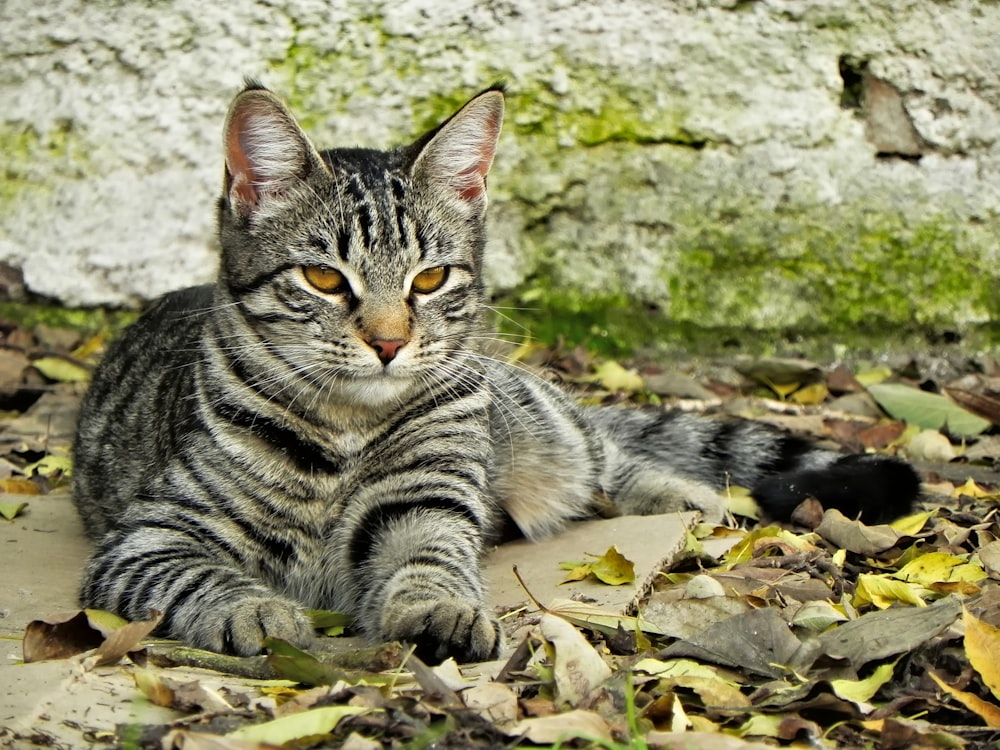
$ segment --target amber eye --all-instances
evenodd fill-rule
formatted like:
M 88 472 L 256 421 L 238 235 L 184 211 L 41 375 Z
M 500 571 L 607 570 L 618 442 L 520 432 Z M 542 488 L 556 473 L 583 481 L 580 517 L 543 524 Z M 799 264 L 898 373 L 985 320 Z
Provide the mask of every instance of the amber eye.
M 325 293 L 339 293 L 350 292 L 350 286 L 343 274 L 335 269 L 321 266 L 303 266 L 303 273 L 307 281 L 318 290 Z
M 448 268 L 444 266 L 439 266 L 422 271 L 415 276 L 412 282 L 411 287 L 414 292 L 427 294 L 435 291 L 441 287 L 448 278 Z

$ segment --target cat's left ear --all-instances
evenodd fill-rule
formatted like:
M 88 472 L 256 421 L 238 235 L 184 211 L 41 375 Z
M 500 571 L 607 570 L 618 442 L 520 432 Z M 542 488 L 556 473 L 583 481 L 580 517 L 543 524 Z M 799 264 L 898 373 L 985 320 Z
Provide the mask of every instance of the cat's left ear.
M 483 211 L 486 205 L 486 176 L 493 162 L 504 115 L 504 98 L 501 89 L 490 89 L 473 98 L 433 133 L 423 146 L 413 164 L 414 181 L 422 182 L 440 195 L 444 195 L 454 207 Z
M 226 165 L 225 189 L 231 208 L 240 215 L 250 216 L 269 204 L 279 201 L 296 182 L 305 179 L 312 168 L 323 168 L 321 158 L 289 111 L 274 94 L 251 81 L 245 90 L 238 95 L 231 106 L 224 129 L 224 141 Z

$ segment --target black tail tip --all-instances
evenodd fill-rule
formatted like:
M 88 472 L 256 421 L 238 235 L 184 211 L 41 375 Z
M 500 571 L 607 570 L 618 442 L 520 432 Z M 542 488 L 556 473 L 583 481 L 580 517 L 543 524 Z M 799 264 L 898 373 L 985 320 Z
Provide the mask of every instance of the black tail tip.
M 753 487 L 751 493 L 766 514 L 778 520 L 786 520 L 800 503 L 811 497 L 819 501 L 825 509 L 837 509 L 850 518 L 859 518 L 867 524 L 885 523 L 910 513 L 920 493 L 920 479 L 913 467 L 901 459 L 887 456 L 866 454 L 843 456 L 828 466 L 817 469 L 802 469 L 766 477 Z

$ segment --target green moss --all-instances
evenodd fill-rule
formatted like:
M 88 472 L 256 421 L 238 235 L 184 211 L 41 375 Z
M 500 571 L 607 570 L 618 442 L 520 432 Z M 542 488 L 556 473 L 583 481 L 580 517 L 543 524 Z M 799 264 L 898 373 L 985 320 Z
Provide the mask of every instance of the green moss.
M 745 215 L 725 223 L 712 216 L 688 216 L 681 222 L 697 228 L 675 247 L 680 265 L 670 280 L 671 299 L 667 309 L 672 319 L 713 326 L 738 325 L 759 328 L 781 328 L 783 319 L 806 333 L 819 331 L 949 325 L 956 320 L 988 320 L 997 314 L 996 275 L 980 267 L 982 251 L 952 216 L 931 214 L 917 224 L 899 213 L 870 211 L 865 207 L 849 206 L 840 211 L 775 215 Z
M 0 302 L 0 320 L 12 321 L 22 328 L 30 330 L 40 324 L 56 328 L 63 328 L 75 330 L 85 334 L 91 334 L 107 329 L 111 334 L 115 334 L 123 329 L 137 318 L 139 313 L 132 311 L 97 309 L 79 309 L 59 307 L 41 303 L 26 303 Z
M 16 202 L 32 193 L 44 193 L 51 190 L 50 185 L 38 175 L 45 173 L 69 177 L 78 177 L 84 172 L 88 161 L 86 148 L 74 133 L 70 121 L 59 122 L 52 130 L 43 133 L 30 126 L 19 127 L 6 123 L 0 123 L 0 152 L 4 156 L 0 171 L 0 212 L 8 213 Z

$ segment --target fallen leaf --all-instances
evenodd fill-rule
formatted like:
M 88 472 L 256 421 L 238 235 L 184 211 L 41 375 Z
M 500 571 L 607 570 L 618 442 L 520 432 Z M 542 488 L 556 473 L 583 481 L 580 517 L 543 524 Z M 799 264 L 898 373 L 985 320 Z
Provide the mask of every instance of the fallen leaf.
M 137 649 L 141 641 L 149 635 L 159 624 L 162 619 L 162 613 L 151 609 L 149 620 L 132 622 L 112 631 L 98 647 L 94 654 L 85 661 L 85 668 L 89 669 L 117 663 L 128 653 Z
M 955 598 L 947 597 L 927 607 L 902 607 L 869 613 L 841 625 L 820 635 L 819 641 L 822 652 L 836 659 L 846 659 L 855 670 L 860 670 L 865 664 L 915 649 L 952 625 L 962 611 L 962 606 Z
M 512 723 L 517 720 L 518 712 L 518 703 L 517 696 L 511 688 L 506 685 L 494 682 L 488 682 L 473 686 L 462 691 L 461 698 L 466 707 L 474 711 L 492 723 L 501 725 Z
M 802 405 L 818 405 L 823 403 L 829 395 L 827 387 L 822 383 L 814 383 L 798 389 L 791 393 L 790 400 L 795 403 Z
M 352 625 L 354 620 L 353 616 L 348 614 L 324 610 L 308 610 L 306 614 L 310 619 L 313 628 L 322 631 L 324 635 L 333 637 L 342 635 L 346 629 Z
M 962 558 L 953 556 L 942 552 L 930 552 L 921 555 L 907 563 L 893 575 L 901 580 L 927 586 L 935 583 L 960 581 L 967 582 L 973 582 L 981 580 L 987 577 L 983 568 Z
M 881 609 L 886 609 L 899 602 L 905 603 L 920 607 L 927 606 L 918 591 L 913 585 L 881 575 L 869 574 L 859 574 L 853 602 L 855 607 L 861 608 L 868 604 L 872 604 Z
M 615 546 L 611 546 L 604 554 L 591 562 L 575 563 L 561 563 L 562 567 L 570 571 L 562 583 L 582 580 L 592 575 L 603 583 L 610 585 L 621 585 L 635 582 L 634 563 L 624 557 Z
M 975 393 L 963 389 L 946 387 L 942 389 L 946 395 L 966 410 L 995 424 L 1000 426 L 1000 399 L 983 394 Z
M 818 382 L 823 379 L 823 370 L 818 364 L 804 359 L 782 358 L 762 358 L 746 364 L 740 364 L 735 368 L 743 374 L 767 386 L 799 386 Z
M 818 633 L 824 631 L 832 625 L 839 622 L 844 622 L 849 619 L 828 601 L 816 600 L 804 603 L 794 614 L 791 621 L 793 625 L 806 628 Z
M 816 529 L 816 533 L 833 544 L 848 551 L 868 556 L 873 556 L 895 546 L 902 535 L 889 525 L 879 525 L 869 526 L 859 521 L 849 519 L 836 509 L 830 509 L 825 512 L 823 520 Z
M 998 494 L 991 491 L 977 484 L 974 480 L 970 478 L 962 485 L 955 488 L 951 494 L 952 497 L 957 498 L 964 496 L 976 499 L 994 497 Z
M 904 536 L 914 536 L 920 533 L 924 528 L 927 522 L 937 514 L 937 510 L 931 510 L 914 514 L 897 519 L 889 524 L 889 526 Z
M 627 369 L 612 359 L 601 364 L 592 376 L 584 380 L 594 383 L 611 392 L 619 392 L 634 393 L 644 390 L 644 380 L 635 370 Z
M 372 710 L 367 708 L 345 705 L 320 707 L 278 718 L 264 723 L 247 726 L 225 734 L 229 738 L 282 745 L 304 737 L 310 737 L 330 734 L 342 719 Z
M 710 625 L 700 632 L 682 641 L 676 642 L 660 653 L 664 657 L 689 657 L 706 660 L 729 667 L 737 667 L 753 673 L 776 678 L 785 674 L 793 656 L 801 648 L 801 643 L 789 629 L 787 623 L 775 609 L 766 608 L 735 616 Z
M 971 436 L 981 433 L 990 426 L 990 422 L 967 411 L 944 396 L 923 391 L 900 384 L 880 384 L 869 387 L 869 393 L 889 415 L 925 429 L 937 430 L 946 427 L 951 434 Z
M 661 629 L 653 622 L 643 617 L 623 615 L 605 611 L 588 603 L 562 599 L 554 601 L 547 606 L 546 611 L 578 626 L 594 630 L 608 636 L 613 636 L 620 626 L 630 630 L 638 629 L 645 633 L 656 635 L 664 635 Z
M 273 750 L 281 749 L 276 745 L 226 737 L 210 734 L 204 731 L 193 731 L 177 729 L 172 729 L 162 740 L 160 746 L 161 750 Z
M 542 615 L 540 623 L 542 637 L 554 648 L 553 671 L 557 703 L 576 707 L 602 683 L 611 676 L 611 669 L 577 629 L 560 617 L 547 613 Z
M 536 744 L 548 745 L 578 738 L 593 741 L 612 742 L 612 736 L 607 724 L 599 715 L 590 711 L 574 710 L 559 714 L 525 719 L 501 730 L 510 737 L 522 737 Z
M 991 578 L 1000 578 L 1000 541 L 994 541 L 985 545 L 979 549 L 977 555 L 982 563 L 984 568 Z
M 996 698 L 1000 698 L 1000 630 L 978 618 L 966 609 L 963 613 L 963 623 L 965 627 L 964 645 L 966 654 L 972 667 L 976 670 Z
M 0 479 L 0 492 L 13 495 L 38 495 L 42 493 L 37 484 L 28 479 L 10 478 L 5 479 Z
M 955 698 L 964 706 L 975 713 L 986 722 L 987 726 L 994 728 L 1000 728 L 1000 706 L 990 703 L 971 693 L 957 689 L 950 685 L 932 670 L 927 671 L 942 690 Z
M 28 663 L 46 660 L 67 658 L 90 650 L 99 646 L 104 641 L 104 635 L 90 623 L 86 612 L 80 611 L 66 618 L 46 621 L 36 620 L 29 623 L 26 628 L 22 643 L 23 660 Z
M 61 382 L 84 382 L 89 380 L 91 376 L 91 370 L 80 363 L 67 358 L 52 356 L 36 359 L 31 362 L 32 366 L 50 380 Z
M 26 502 L 19 502 L 15 503 L 7 502 L 0 502 L 0 516 L 9 521 L 13 521 L 17 517 L 22 514 L 29 504 Z
M 892 369 L 885 365 L 880 365 L 873 368 L 862 370 L 854 374 L 855 380 L 863 386 L 867 388 L 882 382 L 892 376 Z
M 856 680 L 839 679 L 829 681 L 832 690 L 840 698 L 857 703 L 868 703 L 883 685 L 891 679 L 898 659 L 892 662 L 880 665 L 867 678 Z
M 351 684 L 357 683 L 363 674 L 365 682 L 369 684 L 385 684 L 391 680 L 376 674 L 360 673 L 356 673 L 328 664 L 312 655 L 293 646 L 285 641 L 275 638 L 266 638 L 263 645 L 268 651 L 267 662 L 281 678 L 312 686 L 319 685 L 330 685 L 342 680 Z

